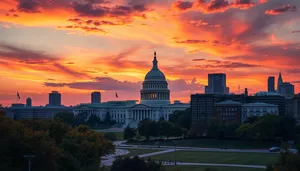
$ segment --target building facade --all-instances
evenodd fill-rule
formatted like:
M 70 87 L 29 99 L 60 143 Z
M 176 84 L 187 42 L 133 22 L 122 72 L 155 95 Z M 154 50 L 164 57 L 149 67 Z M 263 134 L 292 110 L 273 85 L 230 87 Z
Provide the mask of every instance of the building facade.
M 242 104 L 242 103 L 230 100 L 226 100 L 228 101 L 223 101 L 215 104 L 215 116 L 220 119 L 221 122 L 226 123 L 236 123 L 240 124 L 241 122 Z
M 275 77 L 271 76 L 269 77 L 268 78 L 268 92 L 275 92 Z
M 295 119 L 296 119 L 299 124 L 300 122 L 300 94 L 298 94 L 294 96 L 293 99 L 293 111 L 294 115 L 293 115 Z
M 244 104 L 242 108 L 242 123 L 246 121 L 248 117 L 255 116 L 263 116 L 267 114 L 276 115 L 278 115 L 278 106 L 273 104 L 261 103 L 247 103 L 249 104 Z
M 279 85 L 279 90 L 278 90 L 280 94 L 281 94 L 286 97 L 293 97 L 294 95 L 294 85 L 288 82 L 284 82 Z
M 229 94 L 229 89 L 230 88 L 226 87 L 226 74 L 222 73 L 211 73 L 213 74 L 208 74 L 208 86 L 205 86 L 205 94 Z
M 156 52 L 154 52 L 154 57 L 152 69 L 146 74 L 140 93 L 140 103 L 138 104 L 136 100 L 118 101 L 113 101 L 105 102 L 97 104 L 83 104 L 76 106 L 73 110 L 74 114 L 77 115 L 82 113 L 86 113 L 90 116 L 91 115 L 97 115 L 103 121 L 108 113 L 113 121 L 114 119 L 117 123 L 121 123 L 122 127 L 130 126 L 131 127 L 136 128 L 139 122 L 144 119 L 148 119 L 156 121 L 163 117 L 165 120 L 169 120 L 170 116 L 174 111 L 179 110 L 184 110 L 190 107 L 190 104 L 184 104 L 177 101 L 171 105 L 170 100 L 170 91 L 168 88 L 168 84 L 164 74 L 159 70 Z
M 32 106 L 32 102 L 31 98 L 28 97 L 26 100 L 26 107 L 31 107 Z
M 61 94 L 57 91 L 51 91 L 53 92 L 49 93 L 49 106 L 61 106 Z
M 224 101 L 230 100 L 241 103 L 241 104 L 254 103 L 264 103 L 276 105 L 278 106 L 278 114 L 283 115 L 285 114 L 285 97 L 277 93 L 261 92 L 257 93 L 253 96 L 248 96 L 246 92 L 244 93 L 246 94 L 236 95 L 232 95 L 210 94 L 192 94 L 191 97 L 191 101 L 192 123 L 192 127 L 193 127 L 199 131 L 198 135 L 205 135 L 207 130 L 208 121 L 214 116 L 215 106 L 218 103 Z
M 101 103 L 101 93 L 99 92 L 92 92 L 91 95 L 91 103 Z
M 58 113 L 72 112 L 72 108 L 68 107 L 62 107 L 64 106 L 58 107 L 50 106 L 44 107 L 30 106 L 32 107 L 26 106 L 23 104 L 12 104 L 12 106 L 10 107 L 1 108 L 1 110 L 5 112 L 6 116 L 16 120 L 27 119 L 52 119 Z

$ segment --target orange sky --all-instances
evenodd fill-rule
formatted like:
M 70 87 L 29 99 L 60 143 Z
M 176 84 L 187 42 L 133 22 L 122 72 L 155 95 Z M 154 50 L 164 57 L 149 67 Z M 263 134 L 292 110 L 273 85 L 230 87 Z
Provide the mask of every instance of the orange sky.
M 0 104 L 6 106 L 16 102 L 16 92 L 20 92 L 21 98 L 20 102 L 25 102 L 27 97 L 32 97 L 34 105 L 44 105 L 48 103 L 48 93 L 54 90 L 61 91 L 63 104 L 68 105 L 89 102 L 91 92 L 97 90 L 102 92 L 102 101 L 115 100 L 115 91 L 120 95 L 118 100 L 133 99 L 139 99 L 139 93 L 144 76 L 151 68 L 153 57 L 153 51 L 157 51 L 160 69 L 164 72 L 168 80 L 172 101 L 177 99 L 188 102 L 190 93 L 203 93 L 203 88 L 207 83 L 207 73 L 222 72 L 227 73 L 227 83 L 232 93 L 238 93 L 238 86 L 242 90 L 247 87 L 253 93 L 267 90 L 267 76 L 277 76 L 281 70 L 284 81 L 292 82 L 295 86 L 296 93 L 300 92 L 300 38 L 300 13 L 297 9 L 300 5 L 300 1 L 290 0 L 194 0 L 187 1 L 177 0 L 40 0 L 0 0 L 0 80 L 1 84 L 0 95 Z

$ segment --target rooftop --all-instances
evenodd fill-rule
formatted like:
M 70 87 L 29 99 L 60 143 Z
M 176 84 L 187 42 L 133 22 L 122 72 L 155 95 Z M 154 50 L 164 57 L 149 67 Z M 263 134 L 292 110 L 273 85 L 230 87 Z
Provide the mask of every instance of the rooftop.
M 215 104 L 217 105 L 242 105 L 242 103 L 230 100 L 225 100 L 227 101 L 223 101 L 221 102 Z
M 271 104 L 259 102 L 255 102 L 257 103 L 249 103 L 242 105 L 245 106 L 264 106 L 273 107 L 277 107 L 278 105 Z

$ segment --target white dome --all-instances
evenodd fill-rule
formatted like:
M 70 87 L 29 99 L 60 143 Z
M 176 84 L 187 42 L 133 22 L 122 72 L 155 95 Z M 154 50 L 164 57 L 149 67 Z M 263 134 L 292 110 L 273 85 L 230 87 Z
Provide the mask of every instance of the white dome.
M 141 91 L 141 104 L 152 105 L 163 105 L 170 104 L 170 92 L 168 88 L 168 84 L 166 80 L 165 75 L 159 70 L 158 66 L 158 62 L 156 58 L 156 51 L 154 54 L 153 66 L 151 70 L 146 74 L 145 79 L 143 83 L 143 87 Z

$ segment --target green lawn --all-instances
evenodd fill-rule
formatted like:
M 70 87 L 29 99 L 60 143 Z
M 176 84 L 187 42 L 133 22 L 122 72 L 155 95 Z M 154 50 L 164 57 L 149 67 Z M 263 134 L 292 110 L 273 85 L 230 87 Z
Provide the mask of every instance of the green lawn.
M 176 140 L 177 147 L 178 146 L 196 147 L 209 148 L 223 148 L 242 149 L 268 149 L 274 146 L 280 146 L 280 142 L 276 143 L 277 142 L 257 142 L 247 141 L 231 140 L 227 140 L 207 139 L 185 139 L 183 140 Z M 133 144 L 138 145 L 136 144 L 145 145 L 153 145 L 158 141 L 150 141 L 148 142 L 144 141 L 142 142 L 131 142 L 128 144 Z M 164 140 L 165 141 L 159 141 L 159 145 L 164 146 L 174 146 L 174 145 L 173 141 L 169 140 L 168 141 Z
M 172 166 L 168 167 L 164 167 L 166 168 L 166 171 L 205 171 L 206 168 L 215 169 L 218 171 L 264 171 L 264 169 L 245 168 L 231 167 L 218 167 L 202 166 Z
M 275 154 L 261 153 L 247 153 L 219 152 L 210 152 L 190 151 L 176 151 L 176 160 L 178 161 L 189 162 L 206 163 L 227 164 L 235 164 L 256 165 L 266 165 L 275 162 L 279 156 L 279 154 L 273 153 Z M 174 160 L 175 156 L 175 152 L 153 156 L 151 157 L 152 159 L 161 160 Z
M 125 149 L 131 152 L 130 153 L 124 156 L 131 156 L 129 157 L 143 154 L 145 154 L 159 151 L 161 150 L 151 149 Z

